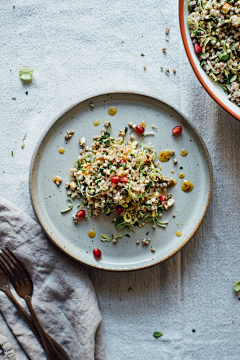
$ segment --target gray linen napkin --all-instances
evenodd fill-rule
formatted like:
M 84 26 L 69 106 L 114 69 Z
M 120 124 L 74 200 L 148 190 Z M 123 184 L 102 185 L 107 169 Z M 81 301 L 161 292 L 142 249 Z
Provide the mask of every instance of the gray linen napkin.
M 72 360 L 105 360 L 105 354 L 102 330 L 102 321 L 93 285 L 81 265 L 70 259 L 59 250 L 47 239 L 39 225 L 29 217 L 4 198 L 0 197 L 0 247 L 8 246 L 23 262 L 31 274 L 34 283 L 33 306 L 45 330 L 63 345 Z M 4 293 L 0 292 L 0 308 L 6 319 L 10 328 L 17 337 L 26 352 L 32 360 L 41 360 L 47 358 L 35 337 L 21 318 Z M 21 303 L 25 305 L 22 299 Z

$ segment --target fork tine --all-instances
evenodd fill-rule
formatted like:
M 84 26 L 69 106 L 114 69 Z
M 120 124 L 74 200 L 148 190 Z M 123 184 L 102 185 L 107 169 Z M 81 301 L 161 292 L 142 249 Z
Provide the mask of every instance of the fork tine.
M 5 271 L 11 280 L 12 284 L 17 285 L 19 284 L 17 280 L 16 278 L 15 280 L 14 274 L 11 270 L 11 268 L 5 260 L 3 256 L 2 255 L 1 253 L 0 255 L 0 263 L 2 267 Z
M 7 252 L 3 250 L 2 251 L 6 254 L 7 254 L 10 259 L 11 257 L 11 259 L 15 265 L 19 268 L 27 281 L 32 281 L 31 278 L 31 277 L 28 271 L 24 265 L 16 256 L 9 248 L 5 247 L 5 250 L 6 248 Z
M 14 276 L 18 283 L 23 281 L 22 278 L 22 277 L 15 265 L 14 265 L 7 255 L 3 250 L 4 249 L 1 249 L 2 253 L 1 251 L 1 258 L 5 260 L 5 261 L 12 271 Z
M 8 252 L 1 248 L 2 254 L 9 263 L 10 264 L 13 266 L 19 275 L 20 280 L 24 282 L 26 280 L 27 280 L 24 272 L 22 268 L 17 260 L 10 252 L 10 251 Z

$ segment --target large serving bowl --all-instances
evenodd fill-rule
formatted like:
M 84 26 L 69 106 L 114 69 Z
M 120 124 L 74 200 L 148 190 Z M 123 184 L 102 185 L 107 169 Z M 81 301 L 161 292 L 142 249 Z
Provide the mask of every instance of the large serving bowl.
M 198 59 L 194 51 L 194 50 L 187 22 L 187 16 L 189 15 L 188 8 L 188 0 L 179 0 L 179 18 L 181 34 L 183 42 L 188 58 L 193 69 L 198 79 L 209 94 L 219 105 L 235 118 L 240 121 L 240 107 L 228 100 L 227 94 L 224 92 L 220 86 L 210 79 L 201 67 Z

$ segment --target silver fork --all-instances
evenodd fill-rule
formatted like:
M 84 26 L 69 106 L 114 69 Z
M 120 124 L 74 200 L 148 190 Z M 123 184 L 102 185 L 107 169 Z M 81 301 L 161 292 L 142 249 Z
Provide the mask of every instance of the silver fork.
M 25 300 L 32 317 L 33 322 L 36 327 L 41 339 L 44 349 L 49 360 L 64 360 L 63 356 L 59 354 L 57 350 L 48 337 L 45 332 L 39 320 L 36 315 L 31 302 L 33 291 L 33 283 L 31 278 L 28 272 L 25 267 L 7 247 L 5 252 L 2 248 L 2 253 L 0 254 L 0 258 L 1 264 L 4 269 L 9 276 L 14 287 L 18 295 Z
M 21 313 L 22 317 L 31 329 L 41 344 L 42 346 L 42 341 L 30 316 L 16 299 L 13 295 L 10 289 L 9 282 L 9 277 L 4 270 L 0 268 L 0 291 L 3 291 L 9 299 L 13 304 L 17 310 Z M 62 356 L 64 360 L 70 360 L 66 352 L 60 344 L 53 338 L 47 333 L 45 332 L 48 337 L 57 350 Z

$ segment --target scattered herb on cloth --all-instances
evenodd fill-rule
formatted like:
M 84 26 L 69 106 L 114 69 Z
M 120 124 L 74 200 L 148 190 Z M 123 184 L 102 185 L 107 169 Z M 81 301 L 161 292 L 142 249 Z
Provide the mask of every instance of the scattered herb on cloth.
M 32 75 L 34 70 L 29 69 L 25 68 L 21 68 L 20 70 L 19 68 L 19 73 L 21 80 L 26 81 L 31 81 L 32 79 Z
M 164 334 L 161 332 L 154 332 L 153 335 L 155 338 L 158 338 L 162 336 Z

